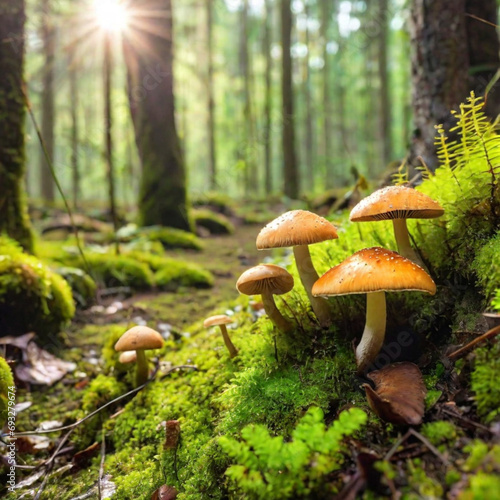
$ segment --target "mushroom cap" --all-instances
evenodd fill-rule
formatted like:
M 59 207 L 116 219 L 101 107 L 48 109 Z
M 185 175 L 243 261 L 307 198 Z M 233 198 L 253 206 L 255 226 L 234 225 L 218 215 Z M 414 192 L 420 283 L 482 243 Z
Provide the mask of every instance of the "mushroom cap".
M 260 232 L 257 238 L 256 243 L 259 250 L 272 248 L 296 246 L 299 245 L 307 245 L 338 238 L 336 228 L 326 219 L 308 211 L 300 210 L 293 210 L 285 213 L 267 224 Z
M 216 326 L 229 324 L 233 322 L 233 321 L 229 316 L 225 315 L 214 315 L 204 320 L 203 326 L 206 328 L 213 326 Z
M 126 364 L 131 363 L 136 361 L 137 357 L 136 350 L 131 350 L 133 351 L 125 351 L 120 354 L 119 358 L 119 362 L 123 364 Z
M 115 348 L 116 351 L 144 350 L 157 349 L 163 347 L 164 341 L 161 335 L 156 331 L 146 326 L 134 326 L 124 333 L 116 343 Z
M 442 207 L 435 201 L 426 195 L 412 188 L 401 186 L 389 186 L 376 191 L 359 202 L 352 210 L 350 216 L 350 220 L 355 222 L 372 221 L 392 219 L 423 218 L 434 218 L 443 215 L 444 211 Z
M 360 250 L 338 265 L 332 268 L 316 281 L 312 289 L 312 295 L 317 296 L 324 296 L 341 295 L 387 291 L 418 291 L 427 292 L 433 295 L 436 291 L 436 285 L 430 276 L 419 266 L 410 260 L 403 257 L 397 253 L 380 247 L 374 247 Z
M 289 292 L 294 287 L 294 281 L 292 275 L 283 268 L 276 265 L 268 264 L 260 264 L 244 272 L 237 281 L 236 287 L 239 292 L 246 295 L 257 295 L 269 291 L 274 295 L 280 295 Z

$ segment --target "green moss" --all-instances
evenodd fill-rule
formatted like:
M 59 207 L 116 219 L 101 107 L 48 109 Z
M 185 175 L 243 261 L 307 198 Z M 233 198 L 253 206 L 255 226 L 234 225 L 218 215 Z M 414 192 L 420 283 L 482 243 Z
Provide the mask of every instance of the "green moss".
M 81 409 L 84 414 L 90 413 L 99 407 L 126 392 L 126 387 L 120 383 L 113 377 L 100 374 L 92 381 L 86 389 L 81 400 Z
M 0 429 L 4 426 L 7 421 L 8 412 L 9 406 L 9 392 L 15 393 L 15 388 L 13 376 L 12 372 L 8 363 L 4 358 L 0 356 Z
M 61 267 L 54 270 L 62 276 L 71 287 L 73 297 L 76 303 L 81 307 L 88 307 L 95 301 L 97 286 L 93 279 L 86 273 L 80 269 L 68 267 Z
M 219 235 L 224 234 L 234 234 L 234 227 L 228 218 L 221 214 L 217 214 L 207 209 L 197 209 L 192 211 L 192 215 L 197 226 L 200 226 L 208 230 L 211 234 L 215 234 Z
M 406 499 L 433 498 L 443 498 L 444 492 L 443 486 L 435 479 L 431 477 L 423 466 L 424 465 L 420 459 L 408 460 L 408 479 L 410 490 L 405 496 Z
M 192 200 L 193 207 L 209 207 L 214 210 L 228 216 L 232 214 L 235 209 L 235 204 L 233 200 L 228 196 L 222 193 L 218 192 L 212 192 L 204 192 L 194 196 Z
M 498 257 L 500 254 L 500 233 L 498 233 L 488 241 L 478 251 L 475 259 L 472 265 L 472 269 L 477 273 L 479 283 L 484 291 L 487 298 L 492 299 L 497 288 L 500 288 L 500 261 Z
M 467 489 L 460 494 L 460 500 L 489 500 L 497 497 L 500 490 L 500 477 L 496 474 L 491 474 L 479 473 L 470 477 L 469 485 Z
M 177 229 L 157 226 L 150 226 L 152 227 L 141 228 L 137 236 L 145 238 L 151 241 L 160 241 L 164 248 L 169 249 L 174 249 L 178 248 L 183 249 L 200 250 L 203 248 L 203 244 L 197 236 L 189 232 Z
M 13 334 L 17 335 L 32 331 L 43 337 L 58 333 L 73 317 L 75 309 L 70 287 L 64 279 L 52 271 L 35 257 L 26 254 L 15 244 L 10 240 L 4 237 L 0 237 L 0 329 L 3 335 Z
M 448 421 L 437 421 L 433 422 L 430 422 L 423 425 L 421 432 L 424 436 L 428 438 L 431 443 L 435 446 L 441 445 L 447 441 L 453 441 L 457 438 L 459 434 L 458 430 L 454 424 Z
M 476 350 L 476 356 L 475 365 L 471 375 L 471 386 L 475 394 L 475 398 L 479 415 L 483 417 L 487 423 L 495 419 L 500 415 L 500 387 L 498 383 L 500 375 L 500 343 L 496 343 L 491 347 L 484 347 Z

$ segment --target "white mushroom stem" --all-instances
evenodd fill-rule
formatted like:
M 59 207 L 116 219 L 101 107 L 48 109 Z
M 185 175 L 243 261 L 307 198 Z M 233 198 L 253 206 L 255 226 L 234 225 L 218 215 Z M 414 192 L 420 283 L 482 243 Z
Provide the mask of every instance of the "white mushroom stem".
M 137 365 L 136 370 L 136 385 L 137 387 L 144 384 L 147 381 L 149 374 L 148 360 L 147 359 L 144 350 L 138 349 L 136 352 L 137 357 L 136 361 Z
M 299 245 L 293 247 L 293 250 L 298 271 L 301 281 L 305 289 L 311 304 L 313 310 L 321 325 L 322 326 L 326 327 L 331 325 L 331 314 L 328 302 L 323 298 L 314 297 L 312 294 L 312 288 L 314 284 L 319 278 L 312 262 L 308 245 Z
M 356 360 L 359 373 L 362 373 L 368 368 L 370 364 L 374 362 L 384 342 L 386 326 L 386 306 L 385 291 L 381 292 L 367 293 L 366 321 L 365 326 L 361 340 L 356 349 Z
M 275 303 L 274 298 L 271 292 L 262 292 L 262 300 L 266 313 L 273 323 L 281 332 L 286 333 L 292 332 L 295 328 L 293 324 L 288 320 L 284 317 L 278 309 Z
M 225 344 L 229 352 L 230 356 L 230 358 L 234 358 L 238 354 L 238 350 L 237 349 L 232 342 L 228 334 L 227 330 L 226 325 L 222 324 L 223 325 L 219 325 L 222 335 Z
M 399 254 L 404 257 L 414 262 L 425 270 L 427 269 L 422 261 L 420 257 L 411 245 L 407 225 L 407 219 L 393 219 L 392 221 Z

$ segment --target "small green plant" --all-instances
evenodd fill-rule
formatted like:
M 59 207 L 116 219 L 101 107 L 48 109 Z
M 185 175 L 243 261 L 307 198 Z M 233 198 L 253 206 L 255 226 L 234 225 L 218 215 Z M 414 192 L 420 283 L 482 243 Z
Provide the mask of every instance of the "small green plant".
M 14 392 L 13 388 L 14 386 L 14 381 L 12 372 L 7 362 L 4 358 L 0 356 L 0 431 L 4 425 L 7 421 L 8 413 L 9 392 Z
M 271 437 L 267 428 L 261 425 L 251 425 L 241 429 L 242 442 L 226 436 L 219 438 L 220 447 L 236 462 L 227 469 L 226 474 L 240 494 L 247 498 L 275 500 L 289 498 L 305 497 L 327 491 L 334 492 L 335 487 L 323 481 L 326 475 L 342 467 L 347 449 L 343 438 L 356 434 L 365 424 L 368 417 L 362 410 L 355 408 L 343 412 L 328 430 L 324 423 L 322 409 L 312 406 L 299 422 L 292 434 L 290 441 L 285 441 L 282 436 Z
M 496 288 L 494 296 L 491 302 L 491 306 L 493 310 L 500 313 L 500 288 Z
M 452 423 L 448 421 L 436 421 L 427 423 L 422 426 L 422 434 L 429 439 L 430 442 L 435 446 L 445 443 L 447 441 L 451 441 L 457 438 L 458 434 L 456 426 Z

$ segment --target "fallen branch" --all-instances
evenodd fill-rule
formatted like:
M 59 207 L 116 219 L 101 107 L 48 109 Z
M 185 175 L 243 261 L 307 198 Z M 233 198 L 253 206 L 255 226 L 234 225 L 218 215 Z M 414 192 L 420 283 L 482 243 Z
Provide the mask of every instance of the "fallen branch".
M 496 335 L 500 334 L 500 326 L 498 326 L 493 328 L 488 331 L 467 344 L 461 348 L 455 351 L 447 356 L 451 361 L 456 361 L 464 356 L 473 349 L 476 345 L 496 336 Z

